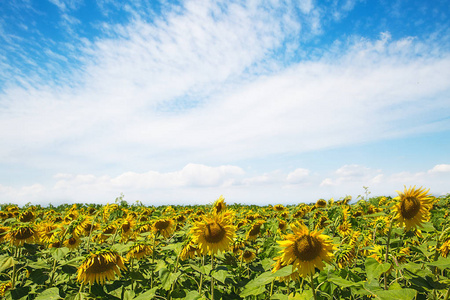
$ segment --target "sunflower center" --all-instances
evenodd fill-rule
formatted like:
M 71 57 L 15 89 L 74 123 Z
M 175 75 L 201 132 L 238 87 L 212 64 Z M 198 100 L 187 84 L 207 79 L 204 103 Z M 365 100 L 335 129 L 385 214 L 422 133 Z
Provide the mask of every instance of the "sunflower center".
M 255 224 L 249 232 L 250 237 L 251 236 L 255 236 L 259 234 L 260 232 L 261 224 Z
M 15 235 L 15 239 L 22 240 L 27 239 L 33 236 L 34 232 L 32 229 L 28 228 L 21 228 Z
M 295 243 L 294 248 L 294 253 L 297 257 L 298 258 L 303 261 L 309 261 L 313 260 L 318 256 L 319 256 L 322 249 L 322 245 L 320 241 L 316 238 L 312 236 L 308 235 L 304 235 L 298 239 Z
M 72 237 L 68 239 L 68 243 L 71 245 L 75 245 L 77 241 L 74 237 Z
M 154 226 L 159 230 L 163 230 L 169 227 L 170 223 L 170 221 L 164 220 L 159 220 L 161 221 L 157 221 Z
M 225 231 L 220 224 L 218 224 L 214 222 L 215 223 L 210 223 L 206 225 L 206 227 L 204 231 L 204 235 L 205 239 L 208 243 L 218 243 L 222 241 L 225 235 Z
M 421 207 L 420 201 L 415 197 L 406 197 L 402 203 L 401 204 L 401 213 L 404 219 L 410 219 L 414 218 L 419 211 Z
M 246 258 L 251 258 L 252 256 L 252 252 L 251 252 L 247 250 L 243 253 L 243 257 Z
M 86 269 L 86 273 L 89 274 L 100 274 L 112 269 L 115 265 L 115 262 L 110 262 L 106 261 L 103 257 L 100 257 L 100 259 L 94 259 L 94 263 Z

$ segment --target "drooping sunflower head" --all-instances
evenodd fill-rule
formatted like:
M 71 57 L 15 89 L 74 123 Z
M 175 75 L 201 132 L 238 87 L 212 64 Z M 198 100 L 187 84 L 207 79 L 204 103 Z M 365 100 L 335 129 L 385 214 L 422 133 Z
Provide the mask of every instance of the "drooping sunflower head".
M 25 225 L 21 225 L 15 228 L 12 229 L 11 228 L 6 237 L 6 239 L 8 239 L 12 245 L 19 246 L 23 246 L 24 243 L 33 243 L 38 241 L 38 231 L 31 224 L 27 224 Z
M 336 249 L 331 240 L 331 238 L 316 231 L 310 232 L 307 227 L 301 224 L 294 224 L 290 226 L 294 233 L 286 235 L 286 240 L 277 242 L 284 248 L 280 252 L 282 265 L 293 265 L 293 271 L 297 270 L 300 276 L 305 277 L 314 273 L 315 268 L 322 270 L 325 265 L 324 262 L 329 263 L 333 257 L 333 250 Z
M 438 250 L 440 253 L 442 257 L 446 258 L 448 255 L 450 251 L 450 239 L 449 239 L 445 241 Z
M 173 233 L 175 229 L 175 225 L 172 219 L 160 219 L 153 223 L 153 230 L 155 233 L 156 234 L 160 234 L 165 238 L 166 238 L 170 237 Z
M 35 215 L 32 211 L 28 210 L 23 212 L 18 216 L 18 220 L 21 222 L 33 222 L 35 219 Z
M 224 201 L 225 200 L 223 196 L 222 195 L 214 202 L 213 209 L 213 213 L 218 214 L 223 213 L 226 209 L 226 205 Z
M 278 223 L 278 229 L 281 233 L 282 232 L 286 231 L 287 227 L 287 225 L 286 221 L 282 220 L 279 220 Z
M 62 227 L 52 222 L 43 222 L 38 225 L 38 229 L 40 242 L 44 244 L 48 244 L 54 242 L 57 236 L 59 236 L 62 232 Z
M 285 210 L 285 206 L 282 205 L 282 204 L 278 204 L 274 206 L 273 209 L 278 212 L 284 211 Z
M 327 204 L 327 201 L 323 199 L 318 199 L 315 205 L 315 206 L 321 208 L 325 208 Z
M 429 190 L 425 190 L 425 188 L 420 188 L 416 189 L 415 186 L 408 189 L 405 186 L 404 192 L 397 191 L 399 196 L 395 198 L 399 202 L 394 206 L 394 210 L 396 214 L 396 220 L 400 227 L 405 226 L 406 230 L 410 230 L 412 228 L 421 227 L 423 222 L 428 221 L 430 217 L 430 213 L 429 211 L 432 207 L 432 198 L 430 194 L 428 194 Z
M 263 220 L 259 220 L 253 224 L 247 234 L 247 239 L 250 240 L 255 240 L 258 236 L 260 234 L 262 225 L 265 223 Z
M 99 226 L 92 217 L 87 216 L 77 220 L 77 224 L 74 230 L 75 235 L 80 236 L 89 236 L 93 231 L 98 230 Z
M 339 234 L 343 237 L 347 236 L 347 235 L 351 234 L 352 230 L 352 228 L 351 224 L 348 220 L 344 220 L 338 227 L 337 229 Z
M 114 251 L 106 250 L 102 250 L 95 253 L 92 253 L 88 256 L 86 258 L 80 267 L 78 268 L 77 281 L 84 284 L 92 284 L 96 282 L 103 285 L 106 280 L 115 280 L 115 275 L 119 276 L 121 275 L 120 270 L 126 270 L 124 263 L 124 259 Z
M 129 261 L 132 258 L 138 259 L 138 260 L 146 257 L 152 254 L 153 253 L 152 248 L 151 246 L 145 243 L 136 243 L 129 251 L 126 256 Z
M 339 267 L 340 268 L 344 268 L 347 266 L 351 265 L 356 257 L 356 249 L 354 246 L 348 245 L 343 245 L 341 249 L 337 252 L 336 257 L 336 261 Z
M 2 226 L 0 226 L 0 243 L 4 242 L 6 240 L 8 232 L 9 232 L 10 228 Z
M 190 232 L 193 237 L 193 241 L 199 248 L 202 254 L 214 254 L 220 251 L 221 252 L 228 250 L 230 245 L 235 237 L 235 232 L 236 230 L 230 217 L 230 215 L 225 214 L 223 215 L 214 215 L 210 217 L 206 217 L 201 221 L 195 223 Z
M 136 223 L 135 219 L 129 216 L 127 217 L 121 221 L 119 228 L 121 231 L 121 237 L 122 241 L 124 241 L 128 239 L 132 234 L 133 232 L 133 228 L 135 227 Z
M 191 241 L 192 242 L 187 243 L 183 248 L 180 255 L 180 259 L 184 261 L 185 260 L 189 258 L 193 258 L 192 259 L 201 254 L 201 252 L 197 245 L 195 244 Z
M 248 263 L 252 262 L 256 257 L 256 253 L 254 251 L 246 250 L 244 251 L 243 251 L 241 255 L 241 259 L 245 262 Z

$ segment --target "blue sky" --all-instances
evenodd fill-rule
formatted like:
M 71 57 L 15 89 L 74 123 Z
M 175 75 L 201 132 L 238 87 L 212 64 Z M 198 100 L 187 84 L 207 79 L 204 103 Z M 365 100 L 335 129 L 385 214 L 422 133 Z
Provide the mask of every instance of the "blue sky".
M 394 195 L 406 185 L 426 186 L 436 196 L 450 193 L 450 5 L 448 1 L 208 1 L 22 0 L 0 2 L 0 202 L 53 204 L 79 202 L 112 203 L 122 192 L 129 203 L 139 200 L 148 205 L 210 203 L 223 194 L 228 203 L 265 204 L 290 204 L 364 194 L 364 185 L 375 195 Z

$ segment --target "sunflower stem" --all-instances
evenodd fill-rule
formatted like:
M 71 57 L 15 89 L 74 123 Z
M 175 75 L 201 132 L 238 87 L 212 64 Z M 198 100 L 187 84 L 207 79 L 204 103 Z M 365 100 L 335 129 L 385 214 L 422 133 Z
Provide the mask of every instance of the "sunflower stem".
M 16 278 L 17 274 L 17 264 L 16 260 L 14 260 L 13 265 L 12 283 L 12 289 L 16 288 L 15 287 Z M 14 259 L 15 257 L 18 261 L 20 254 L 19 249 L 16 245 L 14 253 Z
M 200 276 L 200 281 L 198 293 L 201 294 L 201 292 L 203 281 L 203 273 L 201 273 Z M 205 269 L 203 268 L 205 264 L 205 255 L 202 255 L 202 269 Z
M 392 229 L 393 221 L 394 216 L 392 216 L 390 220 L 389 228 L 388 233 L 386 246 L 385 263 L 389 262 L 388 261 L 389 249 L 390 245 L 390 241 Z M 385 272 L 384 275 L 384 289 L 386 290 L 388 289 L 387 282 L 387 272 Z
M 151 269 L 152 267 L 151 278 L 151 288 L 153 288 L 154 274 L 154 265 L 155 255 L 156 239 L 156 235 L 155 235 L 153 240 L 152 251 L 152 265 Z
M 53 285 L 56 268 L 56 265 L 57 261 L 55 257 L 54 260 L 52 269 L 52 273 L 49 286 L 50 287 L 54 286 Z
M 214 300 L 214 280 L 213 273 L 212 273 L 214 269 L 214 253 L 212 253 L 211 256 L 211 300 Z
M 311 286 L 313 293 L 314 300 L 317 300 L 316 291 L 314 283 L 314 275 L 312 272 L 310 275 L 311 282 Z
M 450 288 L 449 288 L 446 293 L 445 298 L 444 296 L 444 300 L 448 300 L 450 295 Z
M 270 288 L 270 292 L 269 297 L 271 297 L 273 293 L 274 281 L 276 280 L 272 280 Z

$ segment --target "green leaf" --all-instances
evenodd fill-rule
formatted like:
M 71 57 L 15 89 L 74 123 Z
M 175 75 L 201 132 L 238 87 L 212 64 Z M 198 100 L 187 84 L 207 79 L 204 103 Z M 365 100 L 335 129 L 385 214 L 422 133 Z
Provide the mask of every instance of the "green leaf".
M 198 300 L 203 299 L 201 295 L 196 291 L 190 291 L 190 292 L 186 294 L 185 300 Z
M 155 287 L 139 295 L 135 298 L 132 300 L 144 300 L 153 299 L 156 294 L 158 287 Z
M 181 273 L 180 271 L 173 273 L 171 272 L 166 268 L 159 270 L 159 275 L 161 280 L 162 288 L 165 290 L 169 290 L 174 282 L 175 282 Z
M 13 266 L 15 262 L 13 257 L 11 257 L 7 255 L 4 255 L 0 257 L 0 272 L 2 272 L 7 269 Z
M 288 300 L 288 295 L 280 294 L 276 294 L 278 293 L 274 294 L 273 294 L 270 299 L 273 300 Z
M 368 256 L 365 262 L 366 272 L 368 281 L 377 280 L 378 280 L 381 275 L 389 270 L 391 266 L 389 263 L 381 263 L 377 262 L 374 258 Z
M 328 281 L 329 281 L 335 284 L 340 287 L 344 288 L 351 287 L 362 287 L 364 283 L 360 282 L 354 282 L 344 279 L 340 277 L 336 277 L 332 276 L 334 277 L 328 277 Z
M 242 297 L 246 297 L 252 295 L 258 295 L 262 293 L 266 290 L 265 285 L 271 282 L 275 279 L 275 274 L 270 271 L 263 273 L 254 279 L 249 282 L 244 288 L 240 295 Z
M 439 257 L 438 260 L 427 264 L 428 266 L 432 266 L 437 267 L 441 269 L 449 268 L 450 266 L 450 256 L 446 257 L 448 258 Z
M 217 270 L 212 272 L 212 277 L 224 284 L 228 274 L 228 271 L 224 270 Z
M 58 261 L 66 257 L 66 256 L 69 252 L 69 249 L 64 247 L 65 248 L 51 248 L 51 252 L 54 259 L 56 259 Z
M 291 275 L 293 271 L 292 270 L 292 265 L 288 265 L 280 269 L 274 273 L 273 274 L 274 277 L 283 277 Z
M 421 226 L 419 225 L 421 231 L 428 232 L 434 232 L 436 230 L 431 222 L 423 222 L 425 223 L 421 223 Z
M 417 293 L 417 291 L 413 289 L 405 288 L 407 289 L 399 289 L 389 290 L 385 291 L 385 290 L 376 291 L 375 294 L 382 300 L 390 300 L 394 299 L 401 300 L 411 300 L 415 298 Z
M 59 289 L 55 287 L 54 287 L 46 290 L 45 290 L 36 297 L 35 300 L 49 300 L 62 299 L 59 294 Z

